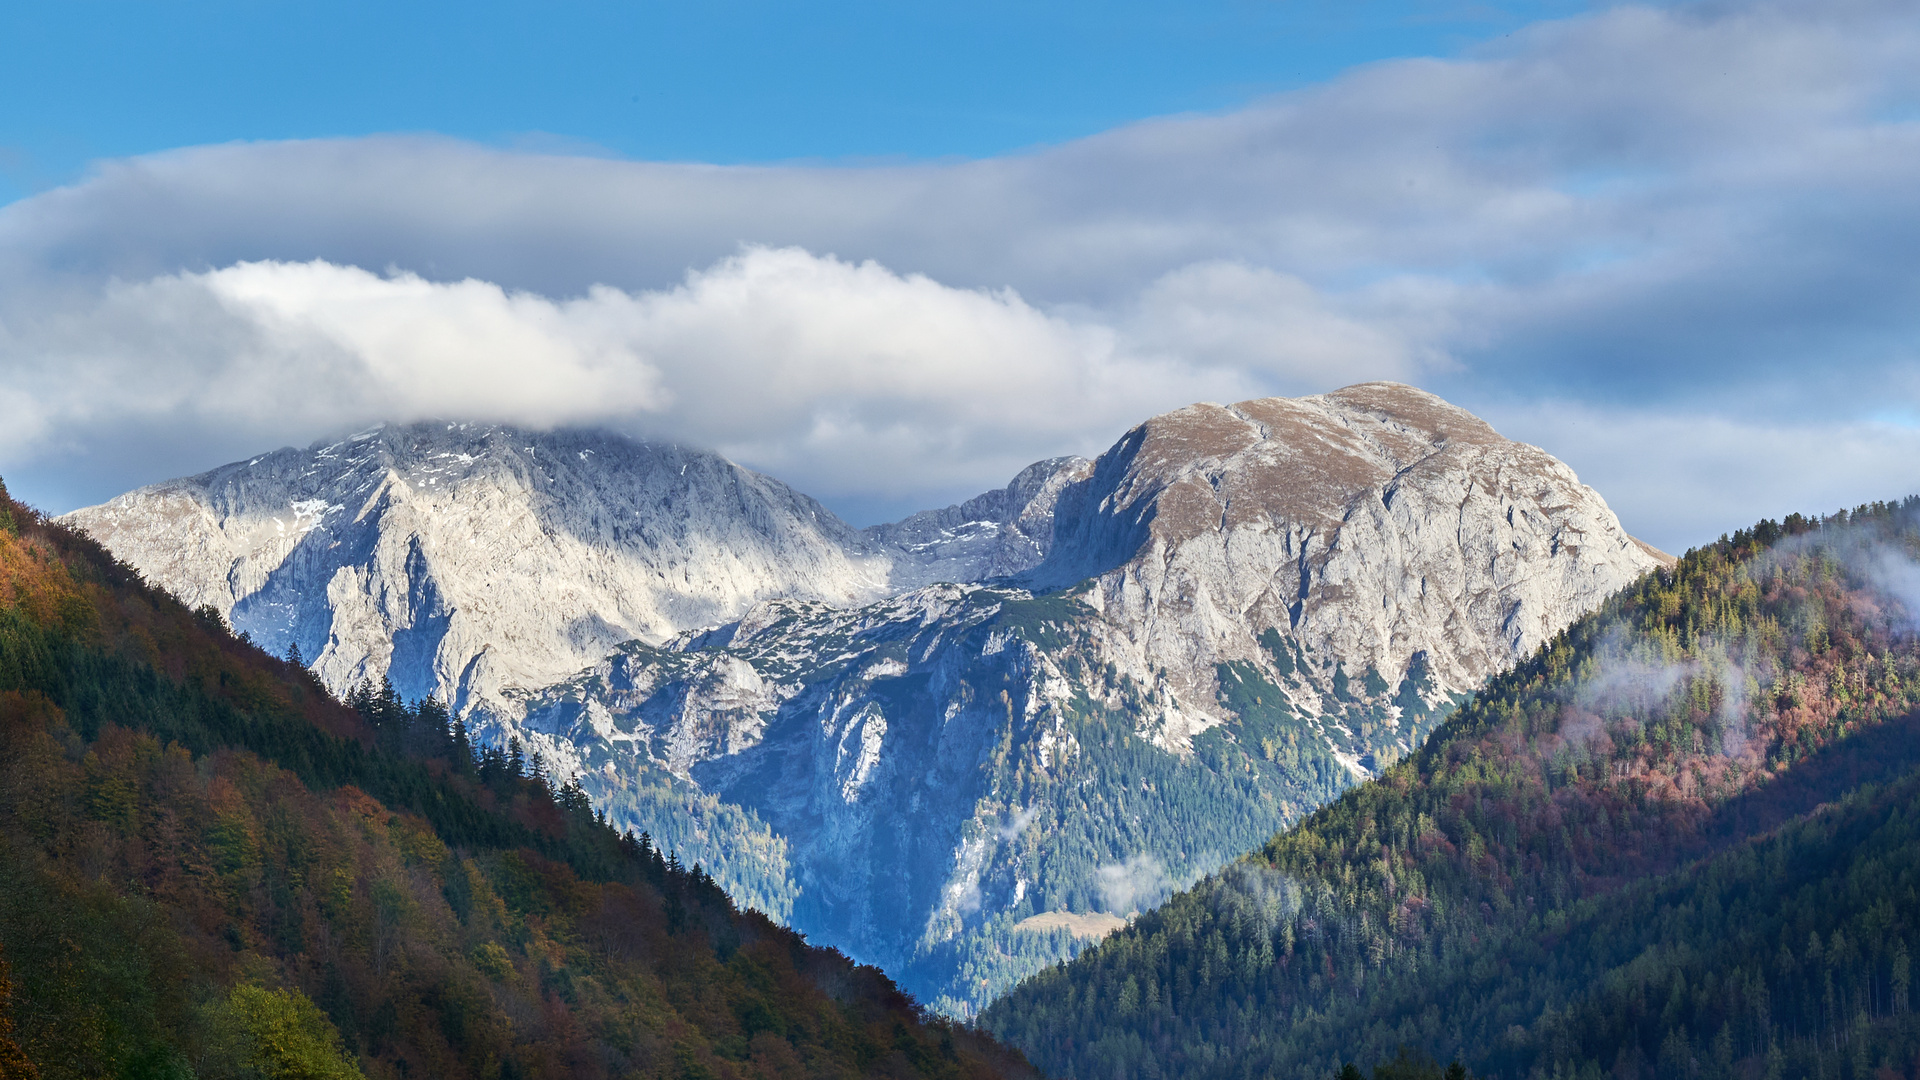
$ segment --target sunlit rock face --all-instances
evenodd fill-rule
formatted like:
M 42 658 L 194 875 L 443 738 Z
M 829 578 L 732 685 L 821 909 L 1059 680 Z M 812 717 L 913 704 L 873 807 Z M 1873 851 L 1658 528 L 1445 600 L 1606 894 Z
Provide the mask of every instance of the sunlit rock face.
M 729 619 L 764 597 L 798 596 L 851 605 L 886 595 L 889 564 L 862 551 L 857 533 L 812 500 L 716 455 L 594 432 L 532 433 L 504 427 L 437 423 L 379 428 L 340 442 L 285 450 L 134 492 L 67 518 L 192 605 L 210 604 L 265 647 L 279 651 L 296 644 L 328 686 L 342 692 L 361 679 L 389 675 L 405 696 L 437 694 L 460 707 L 495 697 L 506 686 L 541 686 L 568 676 L 629 639 L 660 641 L 684 629 Z
M 662 836 L 732 889 L 823 941 L 885 966 L 925 1002 L 965 1015 L 1018 978 L 1080 946 L 1047 912 L 1123 915 L 1232 857 L 1417 744 L 1453 701 L 1659 562 L 1562 463 L 1425 392 L 1381 382 L 1308 398 L 1192 406 L 1145 421 L 1094 461 L 1065 457 L 1035 464 L 1003 489 L 890 525 L 856 531 L 786 486 L 709 454 L 592 432 L 547 433 L 447 424 L 381 428 L 341 443 L 283 451 L 137 492 L 69 518 L 189 603 L 210 603 L 275 652 L 294 642 L 333 688 L 388 673 L 404 695 L 442 694 L 491 742 L 518 735 L 559 774 L 576 774 L 615 821 Z

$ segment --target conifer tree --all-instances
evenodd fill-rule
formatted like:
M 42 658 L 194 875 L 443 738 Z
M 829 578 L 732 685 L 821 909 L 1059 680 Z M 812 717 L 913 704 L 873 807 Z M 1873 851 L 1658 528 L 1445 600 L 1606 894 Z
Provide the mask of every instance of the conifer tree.
M 463 719 L 455 718 L 451 723 L 452 764 L 456 772 L 469 773 L 474 771 L 476 765 L 473 748 L 467 727 Z

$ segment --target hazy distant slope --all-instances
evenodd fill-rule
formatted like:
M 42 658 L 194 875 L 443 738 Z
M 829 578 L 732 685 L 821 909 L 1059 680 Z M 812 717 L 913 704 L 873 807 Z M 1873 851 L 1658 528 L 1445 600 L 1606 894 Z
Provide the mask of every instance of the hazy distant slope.
M 890 582 L 898 590 L 940 583 L 974 582 L 1020 574 L 1040 564 L 1052 549 L 1056 506 L 1062 494 L 1086 478 L 1093 464 L 1080 457 L 1060 457 L 1037 462 L 1022 471 L 1007 486 L 943 509 L 919 512 L 899 522 L 870 527 L 862 533 L 872 546 L 888 553 L 892 561 Z
M 1673 571 L 1645 578 L 1489 685 L 1413 756 L 1063 968 L 1039 975 L 993 1005 L 982 1021 L 1058 1077 L 1319 1077 L 1344 1060 L 1381 1061 L 1404 1042 L 1500 1075 L 1763 1075 L 1862 1075 L 1888 1060 L 1905 1069 L 1920 1043 L 1909 1007 L 1911 950 L 1920 944 L 1920 840 L 1912 827 L 1920 808 L 1920 644 L 1914 639 L 1920 497 L 1818 521 L 1769 522 L 1684 557 Z M 1795 816 L 1845 797 L 1834 814 L 1796 825 Z M 1784 826 L 1785 832 L 1752 847 L 1742 841 Z

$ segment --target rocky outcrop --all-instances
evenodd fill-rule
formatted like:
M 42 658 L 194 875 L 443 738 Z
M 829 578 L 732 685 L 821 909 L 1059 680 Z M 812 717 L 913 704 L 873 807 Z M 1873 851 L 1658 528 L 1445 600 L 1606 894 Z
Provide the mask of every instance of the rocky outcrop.
M 1087 479 L 1093 463 L 1080 457 L 1062 457 L 1039 462 L 1023 470 L 1008 486 L 945 509 L 921 512 L 899 522 L 870 528 L 863 533 L 871 546 L 887 554 L 892 564 L 890 583 L 902 590 L 936 583 L 981 581 L 1018 574 L 1036 567 L 1047 557 L 1053 542 L 1055 507 L 1062 493 Z

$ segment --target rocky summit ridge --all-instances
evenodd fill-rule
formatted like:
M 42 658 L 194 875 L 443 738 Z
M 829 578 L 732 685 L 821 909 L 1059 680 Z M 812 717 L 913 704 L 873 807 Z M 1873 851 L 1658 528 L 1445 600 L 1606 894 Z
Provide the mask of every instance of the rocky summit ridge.
M 1670 558 L 1629 536 L 1601 497 L 1551 454 L 1505 438 L 1473 414 L 1405 385 L 1371 382 L 1317 397 L 1194 405 L 1152 419 L 1127 433 L 1059 503 L 1053 549 L 1024 580 L 1038 589 L 1095 581 L 1087 597 L 1140 663 L 1162 670 L 1183 700 L 1206 703 L 1215 663 L 1261 659 L 1259 636 L 1271 629 L 1290 637 L 1329 685 L 1338 672 L 1400 676 L 1417 660 L 1440 688 L 1465 691 L 1518 660 L 1635 576 Z M 1204 705 L 1193 718 L 1169 718 L 1170 726 L 1185 731 L 1218 718 Z
M 886 526 L 857 531 L 786 486 L 705 453 L 591 432 L 536 433 L 459 424 L 393 426 L 147 488 L 69 517 L 154 581 L 220 611 L 270 649 L 296 644 L 334 688 L 387 673 L 404 694 L 441 693 L 488 739 L 523 738 L 556 770 L 574 774 L 615 820 L 652 831 L 749 901 L 891 972 L 923 1000 L 964 1015 L 1037 966 L 1076 951 L 1072 916 L 1123 916 L 1246 849 L 1420 740 L 1451 704 L 1659 561 L 1565 465 L 1432 395 L 1379 382 L 1315 397 L 1190 406 L 1143 422 L 1098 458 L 1038 462 L 1000 491 Z
M 331 689 L 343 694 L 360 682 L 388 677 L 404 697 L 438 696 L 461 712 L 512 687 L 534 688 L 564 679 L 627 640 L 664 641 L 685 630 L 734 619 L 756 602 L 780 596 L 852 606 L 935 580 L 967 579 L 1028 569 L 1044 556 L 1051 520 L 1035 498 L 1051 495 L 1078 458 L 1037 464 L 1006 490 L 863 535 L 807 496 L 712 453 L 594 431 L 536 432 L 496 425 L 427 422 L 382 426 L 303 449 L 288 448 L 131 492 L 63 518 L 193 606 L 212 606 L 235 628 L 276 654 L 295 647 Z

